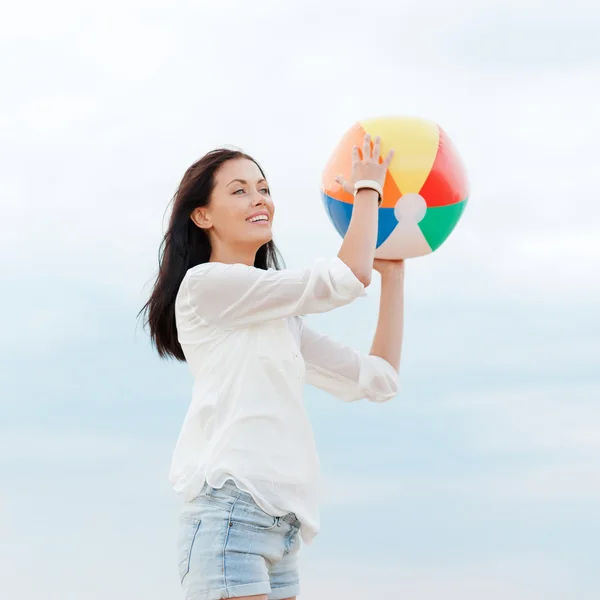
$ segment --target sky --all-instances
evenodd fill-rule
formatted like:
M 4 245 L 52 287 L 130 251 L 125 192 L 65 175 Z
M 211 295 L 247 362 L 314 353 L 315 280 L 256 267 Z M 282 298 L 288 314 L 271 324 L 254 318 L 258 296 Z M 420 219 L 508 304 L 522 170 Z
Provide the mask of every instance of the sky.
M 525 0 L 317 1 L 221 1 L 107 0 L 102 3 L 28 0 L 5 7 L 0 25 L 0 203 L 2 341 L 0 351 L 0 596 L 17 600 L 179 599 L 175 543 L 178 502 L 167 481 L 170 458 L 192 391 L 186 365 L 158 359 L 136 315 L 151 291 L 169 202 L 186 168 L 212 147 L 234 144 L 256 157 L 267 173 L 276 205 L 275 238 L 290 268 L 336 254 L 341 240 L 327 218 L 319 196 L 320 173 L 341 135 L 357 120 L 380 115 L 413 115 L 435 120 L 449 133 L 467 166 L 472 192 L 466 212 L 450 238 L 432 255 L 407 261 L 405 328 L 400 394 L 386 405 L 342 402 L 307 387 L 306 402 L 317 440 L 325 482 L 321 534 L 300 553 L 303 599 L 375 597 L 464 600 L 589 600 L 600 596 L 600 317 L 600 211 L 597 170 L 600 147 L 600 10 L 592 0 L 550 1 Z M 312 326 L 367 353 L 376 321 L 379 283 L 376 277 L 365 299 L 309 320 Z

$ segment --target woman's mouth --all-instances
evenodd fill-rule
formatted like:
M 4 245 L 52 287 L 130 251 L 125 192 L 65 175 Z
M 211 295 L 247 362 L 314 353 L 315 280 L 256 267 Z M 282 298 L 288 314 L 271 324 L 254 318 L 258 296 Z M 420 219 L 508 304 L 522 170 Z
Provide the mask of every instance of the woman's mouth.
M 266 213 L 259 213 L 252 215 L 245 220 L 248 222 L 254 224 L 260 224 L 264 225 L 269 223 L 269 215 Z

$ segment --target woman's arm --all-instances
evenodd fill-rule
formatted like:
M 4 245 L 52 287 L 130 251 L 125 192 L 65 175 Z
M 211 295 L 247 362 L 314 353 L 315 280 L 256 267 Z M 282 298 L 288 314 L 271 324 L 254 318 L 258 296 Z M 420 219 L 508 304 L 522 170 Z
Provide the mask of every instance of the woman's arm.
M 404 313 L 404 261 L 375 260 L 374 267 L 381 275 L 381 291 L 379 312 L 376 330 L 370 352 L 371 355 L 383 358 L 398 371 L 400 363 L 403 333 Z
M 366 288 L 371 282 L 372 266 L 376 243 L 378 227 L 378 192 L 368 189 L 362 189 L 355 196 L 350 223 L 339 252 L 338 257 L 350 268 L 357 278 Z
M 398 391 L 398 373 L 385 359 L 360 352 L 310 328 L 299 318 L 298 325 L 300 329 L 301 351 L 306 367 L 306 382 L 344 401 L 349 402 L 365 399 L 374 402 L 384 402 L 394 397 Z
M 205 263 L 190 269 L 183 282 L 180 297 L 181 310 L 193 312 L 207 323 L 227 327 L 247 326 L 267 321 L 313 313 L 322 313 L 347 304 L 364 294 L 364 286 L 342 260 L 336 257 L 330 260 L 318 259 L 312 266 L 300 269 L 265 270 L 241 264 Z
M 348 229 L 344 237 L 338 256 L 352 271 L 365 287 L 370 286 L 378 229 L 378 192 L 368 189 L 361 189 L 355 196 L 351 218 Z M 376 137 L 372 153 L 370 136 L 366 134 L 362 150 L 363 160 L 359 159 L 358 147 L 354 146 L 352 153 L 352 174 L 350 183 L 339 176 L 337 180 L 347 192 L 354 194 L 354 183 L 361 180 L 373 180 L 384 186 L 388 168 L 394 154 L 392 149 L 383 162 L 379 163 L 381 142 L 380 137 Z
M 312 330 L 300 320 L 301 348 L 307 369 L 307 382 L 345 401 L 353 401 L 365 398 L 374 402 L 384 402 L 394 397 L 398 392 L 398 377 L 403 333 L 404 285 L 404 261 L 374 260 L 374 268 L 380 272 L 382 280 L 379 316 L 371 350 L 368 355 L 359 352 Z

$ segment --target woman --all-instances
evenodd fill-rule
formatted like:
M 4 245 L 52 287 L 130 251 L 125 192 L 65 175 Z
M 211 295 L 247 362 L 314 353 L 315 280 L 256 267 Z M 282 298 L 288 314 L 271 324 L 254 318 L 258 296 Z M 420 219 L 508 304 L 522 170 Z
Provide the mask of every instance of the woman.
M 253 159 L 240 152 L 220 149 L 209 153 L 188 169 L 177 191 L 154 290 L 146 306 L 152 340 L 161 356 L 187 361 L 194 378 L 193 395 L 173 456 L 169 480 L 185 500 L 180 517 L 179 550 L 180 579 L 187 599 L 252 598 L 258 600 L 292 600 L 299 593 L 297 559 L 300 534 L 307 543 L 318 533 L 318 461 L 311 429 L 303 403 L 303 386 L 306 381 L 344 400 L 386 401 L 396 395 L 403 323 L 403 261 L 374 261 L 380 194 L 393 153 L 380 161 L 380 140 L 365 137 L 361 154 L 353 147 L 352 181 L 338 179 L 343 188 L 356 194 L 350 226 L 337 256 L 302 269 L 281 270 L 272 237 L 274 205 L 263 171 Z M 383 276 L 379 317 L 370 355 L 364 355 L 313 331 L 302 320 L 302 315 L 328 311 L 354 301 L 370 283 L 373 266 Z

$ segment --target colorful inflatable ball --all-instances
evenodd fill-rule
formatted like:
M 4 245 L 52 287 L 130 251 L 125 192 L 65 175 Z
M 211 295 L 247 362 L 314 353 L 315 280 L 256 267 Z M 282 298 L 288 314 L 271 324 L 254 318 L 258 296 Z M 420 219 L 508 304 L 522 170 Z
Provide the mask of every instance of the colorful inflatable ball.
M 373 141 L 377 135 L 381 137 L 381 156 L 385 157 L 391 147 L 396 152 L 389 168 L 383 192 L 383 198 L 379 211 L 379 225 L 375 257 L 385 259 L 404 259 L 426 255 L 438 249 L 454 230 L 463 213 L 469 198 L 469 186 L 465 166 L 447 133 L 436 123 L 421 118 L 400 116 L 369 119 L 355 123 L 344 135 L 333 152 L 324 170 L 322 178 L 322 197 L 327 214 L 340 235 L 345 236 L 352 212 L 354 196 L 342 189 L 335 179 L 338 174 L 350 180 L 352 145 L 362 146 L 365 134 L 369 133 Z

